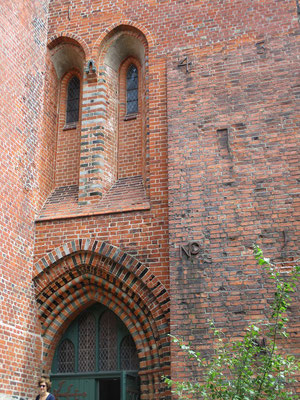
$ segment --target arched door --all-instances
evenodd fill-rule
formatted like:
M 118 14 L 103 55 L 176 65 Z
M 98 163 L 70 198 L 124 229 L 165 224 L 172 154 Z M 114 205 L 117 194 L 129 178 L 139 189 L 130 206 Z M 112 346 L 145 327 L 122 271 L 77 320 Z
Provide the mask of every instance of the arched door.
M 128 330 L 119 318 L 111 311 L 99 304 L 93 306 L 83 313 L 70 325 L 58 344 L 53 361 L 51 377 L 53 384 L 52 390 L 57 400 L 139 400 L 138 358 L 135 344 Z

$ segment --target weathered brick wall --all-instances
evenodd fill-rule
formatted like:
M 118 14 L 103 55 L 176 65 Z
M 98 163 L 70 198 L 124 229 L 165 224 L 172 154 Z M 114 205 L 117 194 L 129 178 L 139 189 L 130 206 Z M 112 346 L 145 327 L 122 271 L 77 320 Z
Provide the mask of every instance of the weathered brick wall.
M 221 2 L 211 1 L 200 7 L 198 16 L 209 10 L 209 19 L 204 19 L 198 45 L 174 51 L 168 58 L 168 144 L 169 166 L 169 216 L 171 303 L 171 332 L 186 339 L 205 351 L 211 347 L 213 339 L 209 329 L 209 319 L 213 319 L 217 327 L 221 327 L 229 337 L 238 337 L 249 322 L 259 320 L 268 309 L 267 300 L 271 295 L 264 276 L 253 260 L 251 245 L 257 242 L 264 250 L 266 255 L 282 263 L 296 258 L 299 250 L 299 226 L 296 221 L 299 203 L 296 196 L 299 176 L 297 156 L 299 124 L 295 111 L 299 105 L 299 86 L 297 61 L 299 56 L 299 30 L 295 4 L 288 2 L 255 1 L 250 3 L 241 1 Z M 289 351 L 299 355 L 299 312 L 296 298 L 289 313 L 291 319 Z M 201 252 L 195 257 L 180 256 L 179 248 L 190 241 L 200 241 Z M 179 363 L 172 362 L 172 376 L 186 376 L 191 372 Z M 187 74 L 185 66 L 177 67 L 186 55 L 192 63 Z M 172 358 L 176 357 L 177 349 L 173 349 Z
M 87 290 L 86 295 L 72 305 L 77 310 L 70 315 L 66 324 L 65 319 L 59 314 L 48 331 L 48 314 L 41 319 L 45 333 L 43 368 L 48 372 L 51 366 L 55 345 L 66 326 L 76 315 L 86 307 L 86 299 L 92 299 L 95 293 L 101 294 L 106 304 L 111 305 L 109 289 L 113 284 L 114 311 L 121 307 L 125 309 L 120 316 L 126 320 L 134 320 L 138 318 L 127 307 L 132 295 L 126 281 L 140 281 L 145 276 L 145 282 L 140 284 L 151 292 L 136 293 L 135 299 L 145 314 L 145 318 L 139 313 L 135 335 L 144 335 L 148 339 L 142 343 L 137 340 L 141 356 L 141 382 L 143 399 L 159 398 L 159 391 L 165 392 L 160 383 L 160 377 L 164 372 L 169 373 L 168 325 L 169 311 L 167 290 L 169 286 L 168 257 L 167 170 L 166 157 L 167 152 L 165 62 L 159 59 L 148 68 L 148 48 L 151 43 L 152 57 L 156 59 L 153 38 L 144 27 L 115 14 L 115 5 L 111 5 L 110 17 L 105 21 L 103 14 L 95 16 L 89 12 L 100 5 L 87 6 L 83 15 L 82 4 L 76 0 L 69 11 L 64 4 L 52 3 L 50 7 L 49 33 L 48 46 L 52 53 L 58 52 L 57 47 L 62 48 L 74 39 L 84 50 L 86 61 L 94 60 L 95 72 L 91 66 L 88 75 L 83 69 L 81 144 L 80 151 L 79 186 L 69 180 L 68 168 L 64 174 L 64 157 L 71 159 L 74 155 L 73 148 L 64 141 L 64 132 L 59 130 L 65 111 L 60 100 L 60 107 L 56 170 L 56 178 L 64 179 L 68 186 L 62 188 L 56 179 L 56 189 L 48 199 L 36 223 L 35 260 L 41 259 L 39 264 L 43 269 L 47 262 L 53 274 L 46 276 L 56 288 L 55 276 L 62 293 L 69 298 L 69 290 L 79 296 Z M 104 241 L 115 246 L 119 252 L 135 256 L 139 263 L 144 263 L 143 270 L 129 279 L 134 270 L 120 276 L 109 275 L 110 285 L 105 284 L 95 292 L 94 285 L 86 281 L 82 289 L 71 278 L 79 272 L 76 267 L 70 276 L 68 285 L 63 283 L 67 280 L 59 278 L 65 273 L 66 260 L 53 264 L 53 254 L 61 254 L 53 249 L 69 247 L 73 251 L 74 243 L 82 243 L 91 241 L 98 243 Z M 136 120 L 124 121 L 126 64 L 122 70 L 122 65 L 129 55 L 140 59 L 139 111 Z M 39 266 L 34 276 L 35 282 L 43 282 L 36 289 L 36 294 L 43 303 L 48 290 L 44 285 L 44 275 Z M 105 271 L 97 261 L 96 267 L 88 264 L 84 267 L 94 271 L 93 282 L 100 282 Z M 64 309 L 66 302 L 61 295 L 55 303 L 53 313 Z M 49 304 L 39 303 L 39 312 L 49 308 Z M 161 309 L 155 306 L 155 295 L 162 302 Z M 161 354 L 159 361 L 154 354 L 156 350 Z M 120 43 L 128 45 L 129 50 L 124 50 Z M 148 99 L 148 91 L 154 93 Z M 125 26 L 114 30 L 119 25 Z M 146 355 L 147 362 L 142 361 Z M 155 84 L 155 90 L 150 89 Z M 63 93 L 60 89 L 60 99 Z
M 45 49 L 47 25 L 47 1 L 30 0 L 19 2 L 2 1 L 0 8 L 1 44 L 0 48 L 1 84 L 0 116 L 1 122 L 0 196 L 0 238 L 1 242 L 0 267 L 0 399 L 32 399 L 35 392 L 36 380 L 40 370 L 42 344 L 40 334 L 40 326 L 37 318 L 32 283 L 32 262 L 34 231 L 34 215 L 46 198 L 44 183 L 51 184 L 53 176 L 41 167 L 40 158 L 46 149 L 47 158 L 51 152 L 51 136 L 47 138 L 41 134 L 41 123 L 45 66 Z
M 99 139 L 101 141 L 95 150 L 95 154 L 101 154 L 102 160 L 100 160 L 101 165 L 101 169 L 103 176 L 103 190 L 101 187 L 101 193 L 108 189 L 117 178 L 118 174 L 118 105 L 119 101 L 118 94 L 118 71 L 111 68 L 107 67 L 105 77 L 105 87 L 102 82 L 100 87 L 106 91 L 104 99 L 99 99 L 100 96 L 94 96 L 98 99 L 96 101 L 102 100 L 103 107 L 101 111 L 103 114 L 103 109 L 106 111 L 106 123 Z

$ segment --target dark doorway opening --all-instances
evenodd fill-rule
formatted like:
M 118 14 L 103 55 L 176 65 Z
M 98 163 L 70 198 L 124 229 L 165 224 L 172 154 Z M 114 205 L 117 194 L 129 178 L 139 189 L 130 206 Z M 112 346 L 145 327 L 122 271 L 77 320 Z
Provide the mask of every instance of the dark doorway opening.
M 120 400 L 120 379 L 114 378 L 116 379 L 100 379 L 99 398 L 99 400 Z

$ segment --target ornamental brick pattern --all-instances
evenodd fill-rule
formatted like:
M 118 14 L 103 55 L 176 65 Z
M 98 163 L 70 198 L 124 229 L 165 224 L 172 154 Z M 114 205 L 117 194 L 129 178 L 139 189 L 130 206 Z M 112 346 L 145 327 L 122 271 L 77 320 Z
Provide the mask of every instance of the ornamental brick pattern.
M 39 306 L 39 316 L 43 327 L 44 347 L 44 357 L 47 362 L 44 368 L 46 372 L 50 371 L 53 355 L 60 335 L 74 318 L 87 307 L 95 302 L 99 302 L 112 310 L 126 325 L 136 344 L 140 361 L 140 373 L 142 385 L 149 386 L 149 380 L 157 381 L 153 388 L 148 387 L 147 391 L 152 390 L 158 395 L 164 391 L 159 382 L 160 376 L 169 372 L 169 349 L 168 345 L 169 319 L 169 301 L 168 294 L 165 288 L 150 271 L 151 270 L 133 257 L 116 247 L 96 240 L 83 240 L 79 239 L 66 244 L 49 253 L 35 264 L 35 274 L 34 279 L 37 302 Z

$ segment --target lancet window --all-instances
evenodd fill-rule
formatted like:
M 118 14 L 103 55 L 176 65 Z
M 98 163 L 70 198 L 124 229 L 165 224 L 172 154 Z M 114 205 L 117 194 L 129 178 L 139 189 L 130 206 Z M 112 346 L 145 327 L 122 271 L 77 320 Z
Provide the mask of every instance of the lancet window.
M 66 124 L 70 124 L 73 123 L 78 122 L 79 118 L 79 112 L 80 90 L 80 81 L 78 77 L 77 76 L 73 76 L 70 80 L 68 84 L 67 93 L 67 99 L 66 120 Z
M 126 111 L 127 109 L 127 115 L 130 114 L 134 114 L 138 112 L 138 72 L 137 67 L 133 64 L 131 64 L 128 69 L 127 71 L 126 78 L 126 92 L 127 98 L 126 102 L 127 106 Z
M 85 312 L 74 321 L 63 336 L 57 350 L 53 365 L 53 373 L 86 373 L 116 371 L 124 370 L 131 371 L 137 371 L 139 368 L 139 362 L 136 347 L 133 339 L 125 326 L 112 311 L 100 306 L 98 307 L 93 307 L 91 311 Z

